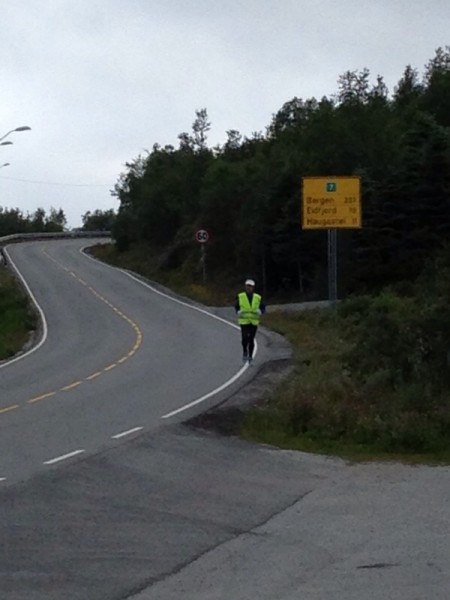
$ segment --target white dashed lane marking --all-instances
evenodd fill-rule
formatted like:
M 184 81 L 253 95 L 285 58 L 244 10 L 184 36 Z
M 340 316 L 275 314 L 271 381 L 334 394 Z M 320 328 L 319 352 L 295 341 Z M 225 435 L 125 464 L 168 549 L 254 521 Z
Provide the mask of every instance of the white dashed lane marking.
M 46 461 L 45 460 L 43 464 L 47 465 L 51 465 L 68 459 L 85 452 L 86 451 L 81 449 L 54 458 Z
M 142 430 L 144 428 L 142 427 L 135 427 L 135 428 L 122 432 L 112 436 L 113 439 L 119 439 L 137 432 Z

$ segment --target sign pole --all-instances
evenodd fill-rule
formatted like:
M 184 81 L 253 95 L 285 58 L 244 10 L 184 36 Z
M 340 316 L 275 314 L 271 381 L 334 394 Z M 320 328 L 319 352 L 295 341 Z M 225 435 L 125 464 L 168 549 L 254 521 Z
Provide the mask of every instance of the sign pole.
M 206 244 L 202 243 L 201 246 L 201 259 L 203 279 L 203 285 L 206 286 L 207 277 L 206 274 L 206 250 L 205 248 Z
M 200 261 L 202 269 L 203 281 L 203 285 L 206 286 L 207 277 L 206 272 L 206 244 L 209 239 L 209 235 L 208 231 L 204 229 L 196 230 L 195 237 L 196 241 L 201 244 L 201 254 Z
M 303 184 L 302 225 L 303 229 L 327 229 L 328 261 L 328 295 L 330 304 L 334 305 L 337 301 L 337 229 L 356 229 L 362 227 L 361 203 L 361 184 L 360 177 L 354 176 L 345 177 L 341 176 L 328 176 L 326 177 L 303 177 Z
M 327 229 L 328 247 L 328 295 L 330 304 L 334 306 L 337 301 L 337 229 Z

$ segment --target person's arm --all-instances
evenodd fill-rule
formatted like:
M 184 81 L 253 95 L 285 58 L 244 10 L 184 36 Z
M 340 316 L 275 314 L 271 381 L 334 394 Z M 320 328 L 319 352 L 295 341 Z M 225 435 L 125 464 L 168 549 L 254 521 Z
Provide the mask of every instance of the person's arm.
M 266 310 L 266 306 L 264 302 L 261 300 L 259 309 L 260 307 L 261 314 L 264 314 Z
M 234 308 L 235 308 L 235 312 L 238 313 L 240 309 L 239 298 L 240 297 L 236 296 Z

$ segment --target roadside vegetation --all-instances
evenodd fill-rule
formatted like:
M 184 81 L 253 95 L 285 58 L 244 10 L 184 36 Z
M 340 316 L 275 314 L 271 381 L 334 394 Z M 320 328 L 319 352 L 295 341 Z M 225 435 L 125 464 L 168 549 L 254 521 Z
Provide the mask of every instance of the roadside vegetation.
M 390 287 L 375 295 L 352 296 L 333 307 L 296 312 L 269 312 L 264 316 L 263 325 L 285 336 L 292 345 L 294 353 L 294 370 L 285 381 L 246 413 L 241 424 L 241 437 L 287 448 L 344 456 L 353 459 L 398 459 L 412 461 L 450 462 L 450 286 L 450 246 L 446 246 L 413 283 Z M 100 246 L 93 250 L 97 257 L 154 278 L 156 272 L 149 268 L 146 272 L 138 262 L 127 262 L 124 254 L 119 262 L 114 247 Z M 178 285 L 174 279 L 171 286 L 176 292 L 200 301 L 204 299 L 183 281 Z M 222 295 L 216 290 L 209 290 L 206 296 L 209 304 Z M 233 303 L 229 293 L 227 304 Z
M 8 208 L 0 206 L 0 237 L 20 233 L 49 233 L 62 232 L 66 225 L 66 218 L 63 209 L 56 209 L 52 207 L 48 213 L 42 208 L 38 208 L 33 214 L 25 214 L 17 208 Z
M 196 111 L 190 130 L 179 133 L 177 145 L 163 145 L 155 141 L 149 151 L 127 162 L 112 191 L 119 203 L 116 220 L 112 221 L 112 235 L 119 254 L 152 258 L 160 277 L 186 280 L 202 287 L 205 267 L 208 287 L 229 289 L 251 275 L 265 296 L 299 300 L 323 299 L 326 294 L 327 231 L 305 229 L 301 225 L 301 186 L 303 176 L 359 176 L 361 180 L 363 228 L 338 230 L 339 292 L 342 298 L 352 294 L 377 293 L 388 285 L 414 280 L 450 233 L 450 47 L 437 49 L 434 57 L 425 66 L 423 75 L 408 64 L 393 91 L 389 91 L 380 75 L 373 81 L 368 70 L 346 72 L 339 76 L 337 90 L 331 97 L 287 99 L 263 130 L 246 137 L 234 129 L 228 130 L 223 144 L 210 147 L 207 139 L 212 126 L 206 107 Z M 203 255 L 194 233 L 205 229 L 210 235 Z
M 0 360 L 6 359 L 14 355 L 22 349 L 29 339 L 31 333 L 36 327 L 36 318 L 30 309 L 28 300 L 14 276 L 4 267 L 0 267 Z
M 446 246 L 413 284 L 388 287 L 380 294 L 355 296 L 338 303 L 336 307 L 294 312 L 267 312 L 262 325 L 285 336 L 292 345 L 294 353 L 294 369 L 287 379 L 244 415 L 240 432 L 243 438 L 287 448 L 342 456 L 357 460 L 386 459 L 450 463 L 450 321 L 450 246 Z M 35 325 L 23 293 L 14 278 L 5 268 L 0 268 L 0 357 L 5 358 L 20 350 Z M 180 284 L 172 280 L 172 290 L 212 306 L 223 291 L 190 286 L 180 277 Z M 137 261 L 118 260 L 114 247 L 101 245 L 93 248 L 93 254 L 103 260 L 148 276 L 156 274 L 147 266 L 147 270 Z M 230 294 L 224 303 L 232 303 Z
M 84 230 L 111 230 L 113 244 L 92 250 L 98 258 L 133 271 L 209 306 L 230 305 L 246 277 L 255 278 L 267 304 L 321 300 L 327 296 L 327 231 L 301 229 L 301 177 L 322 176 L 357 176 L 361 179 L 363 228 L 338 231 L 337 247 L 339 305 L 334 309 L 267 315 L 263 323 L 289 337 L 295 351 L 295 371 L 277 390 L 246 415 L 241 430 L 245 437 L 292 448 L 357 457 L 383 456 L 450 461 L 450 224 L 450 47 L 438 48 L 421 75 L 409 64 L 391 93 L 380 75 L 371 83 L 369 70 L 347 71 L 338 78 L 338 91 L 330 97 L 302 99 L 295 97 L 284 103 L 263 131 L 247 137 L 230 128 L 225 143 L 209 148 L 207 138 L 211 125 L 206 108 L 196 110 L 192 129 L 178 135 L 178 147 L 154 143 L 150 151 L 127 162 L 112 191 L 119 203 L 118 211 L 88 211 L 83 217 Z M 0 211 L 0 232 L 14 233 L 22 216 L 16 211 Z M 201 229 L 209 232 L 209 240 L 203 247 L 196 241 L 195 232 Z M 31 217 L 30 227 L 46 225 L 42 211 Z M 50 222 L 62 227 L 65 215 L 52 211 Z
M 290 448 L 337 454 L 353 458 L 395 458 L 450 462 L 450 282 L 450 247 L 447 246 L 417 280 L 407 288 L 403 286 L 390 288 L 375 296 L 358 296 L 339 303 L 338 307 L 297 313 L 267 315 L 266 325 L 287 337 L 295 348 L 295 371 L 261 406 L 250 409 L 243 421 L 242 432 L 243 437 Z
M 443 366 L 446 360 L 432 359 L 417 342 L 408 348 L 413 328 L 421 329 L 429 318 L 423 314 L 418 321 L 398 306 L 404 301 L 394 294 L 385 293 L 382 298 L 363 299 L 359 308 L 368 315 L 358 323 L 346 313 L 352 302 L 344 304 L 335 312 L 330 309 L 267 316 L 266 325 L 286 336 L 295 347 L 295 367 L 293 373 L 260 404 L 246 412 L 240 432 L 243 438 L 292 449 L 343 456 L 354 460 L 383 459 L 399 459 L 411 461 L 450 462 L 450 420 L 448 368 Z M 406 327 L 397 344 L 386 344 L 387 331 L 383 329 L 383 324 L 396 330 Z M 432 343 L 436 348 L 440 345 L 440 332 L 436 331 Z M 445 382 L 434 379 L 437 371 L 445 371 Z M 373 319 L 380 317 L 379 325 L 373 326 Z M 414 314 L 419 307 L 409 306 Z M 369 330 L 371 340 L 365 344 Z
M 233 304 L 235 295 L 240 289 L 242 282 L 231 277 L 225 278 L 212 284 L 203 282 L 197 278 L 192 278 L 190 274 L 180 269 L 166 271 L 161 268 L 161 257 L 153 252 L 145 245 L 136 245 L 124 252 L 119 252 L 115 244 L 101 244 L 88 250 L 97 258 L 118 267 L 130 270 L 171 289 L 179 294 L 208 306 L 228 306 Z

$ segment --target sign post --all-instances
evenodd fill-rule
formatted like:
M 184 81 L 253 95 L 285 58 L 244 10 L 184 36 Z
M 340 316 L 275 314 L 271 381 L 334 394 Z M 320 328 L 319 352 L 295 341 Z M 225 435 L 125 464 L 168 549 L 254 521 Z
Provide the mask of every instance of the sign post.
M 328 292 L 330 304 L 334 304 L 337 300 L 337 229 L 362 228 L 360 177 L 353 177 L 331 176 L 327 177 L 303 177 L 302 229 L 327 229 L 328 241 Z
M 327 229 L 328 269 L 328 291 L 329 301 L 333 306 L 337 300 L 337 229 Z
M 206 244 L 209 239 L 209 235 L 208 231 L 204 229 L 196 230 L 195 237 L 196 241 L 201 244 L 201 256 L 200 261 L 202 268 L 203 281 L 203 285 L 206 285 L 207 278 L 206 271 Z

